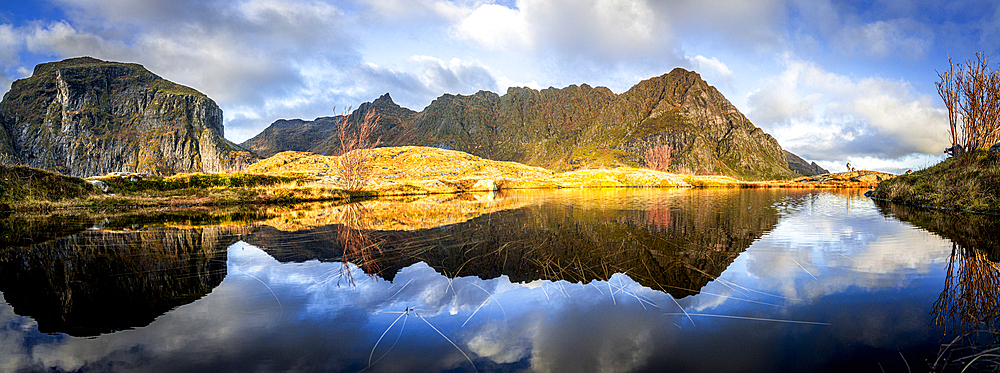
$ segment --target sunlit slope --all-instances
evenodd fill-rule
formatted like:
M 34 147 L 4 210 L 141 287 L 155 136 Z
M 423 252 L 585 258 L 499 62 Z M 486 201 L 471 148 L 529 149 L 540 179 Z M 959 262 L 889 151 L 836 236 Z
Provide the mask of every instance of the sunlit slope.
M 371 149 L 366 155 L 371 165 L 369 189 L 386 192 L 423 191 L 441 193 L 447 192 L 504 189 L 598 187 L 685 187 L 690 185 L 679 175 L 645 169 L 625 168 L 557 173 L 543 168 L 529 166 L 518 163 L 497 161 L 481 158 L 464 152 L 426 147 L 404 146 Z M 337 157 L 300 152 L 283 152 L 250 166 L 245 172 L 268 174 L 294 174 L 313 177 L 320 183 L 338 184 L 340 180 L 337 170 Z

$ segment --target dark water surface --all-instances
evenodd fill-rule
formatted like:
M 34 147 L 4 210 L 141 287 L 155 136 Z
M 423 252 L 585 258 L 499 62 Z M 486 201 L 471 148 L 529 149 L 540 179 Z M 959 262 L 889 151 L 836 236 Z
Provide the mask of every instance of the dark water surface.
M 241 208 L 119 215 L 76 212 L 44 217 L 7 216 L 0 225 L 0 371 L 175 371 L 488 372 L 492 371 L 589 372 L 677 371 L 681 372 L 926 371 L 936 362 L 940 346 L 962 331 L 996 321 L 997 290 L 969 284 L 996 284 L 996 267 L 998 218 L 875 204 L 859 191 L 747 190 L 622 190 L 568 190 L 369 201 L 350 205 L 317 204 L 280 208 Z

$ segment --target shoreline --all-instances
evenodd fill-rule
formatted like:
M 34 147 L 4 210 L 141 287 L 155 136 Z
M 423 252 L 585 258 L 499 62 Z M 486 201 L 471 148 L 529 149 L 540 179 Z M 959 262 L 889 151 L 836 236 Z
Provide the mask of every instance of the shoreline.
M 929 168 L 898 177 L 880 184 L 868 196 L 873 199 L 911 206 L 929 208 L 948 211 L 960 211 L 995 216 L 1000 214 L 1000 154 L 980 150 L 949 158 Z
M 711 175 L 690 175 L 627 167 L 600 169 L 583 169 L 558 173 L 543 168 L 481 158 L 462 152 L 428 147 L 389 147 L 371 149 L 351 156 L 360 158 L 365 167 L 359 190 L 347 190 L 339 168 L 339 157 L 300 152 L 283 152 L 256 163 L 239 173 L 194 173 L 160 176 L 118 173 L 84 179 L 28 167 L 0 165 L 0 211 L 38 212 L 77 208 L 135 209 L 202 206 L 267 205 L 310 202 L 347 201 L 373 198 L 513 190 L 533 190 L 587 188 L 738 188 L 748 189 L 775 188 L 813 189 L 836 188 L 873 188 L 881 181 L 896 176 L 872 171 L 863 171 L 817 175 L 785 180 L 741 180 L 731 176 Z

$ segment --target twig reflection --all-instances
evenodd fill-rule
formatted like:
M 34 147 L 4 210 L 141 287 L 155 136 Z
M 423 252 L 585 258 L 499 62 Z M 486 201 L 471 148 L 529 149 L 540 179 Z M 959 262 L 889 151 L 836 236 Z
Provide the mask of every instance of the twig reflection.
M 382 254 L 380 243 L 371 236 L 371 215 L 362 202 L 344 205 L 339 207 L 341 226 L 336 231 L 336 238 L 343 248 L 342 261 L 342 266 L 340 270 L 340 278 L 345 279 L 351 285 L 355 285 L 350 265 L 353 263 L 371 277 L 375 276 L 381 272 L 381 266 L 373 256 L 375 252 Z
M 945 333 L 954 333 L 958 335 L 949 343 L 942 345 L 937 358 L 932 367 L 932 371 L 944 371 L 959 368 L 963 371 L 1000 370 L 1000 356 L 996 352 L 1000 347 L 1000 266 L 990 258 L 986 251 L 974 248 L 966 248 L 954 242 L 948 264 L 944 289 L 933 307 L 934 323 L 943 328 Z

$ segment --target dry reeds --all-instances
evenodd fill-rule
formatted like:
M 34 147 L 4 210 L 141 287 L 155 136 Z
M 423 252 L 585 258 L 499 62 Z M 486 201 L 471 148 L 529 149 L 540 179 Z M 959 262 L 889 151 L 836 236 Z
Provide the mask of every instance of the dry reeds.
M 366 186 L 371 175 L 371 160 L 367 152 L 379 144 L 379 139 L 372 140 L 372 135 L 377 127 L 379 118 L 374 110 L 370 110 L 358 121 L 351 122 L 351 114 L 346 114 L 340 117 L 337 123 L 337 133 L 340 146 L 337 163 L 341 187 L 351 191 L 357 191 Z
M 963 64 L 954 64 L 949 58 L 949 69 L 938 73 L 941 80 L 935 84 L 949 112 L 949 132 L 952 138 L 952 147 L 945 151 L 955 155 L 979 149 L 985 149 L 1000 141 L 1000 71 L 990 68 L 988 64 L 988 58 L 984 52 L 978 52 L 975 60 L 969 60 Z

